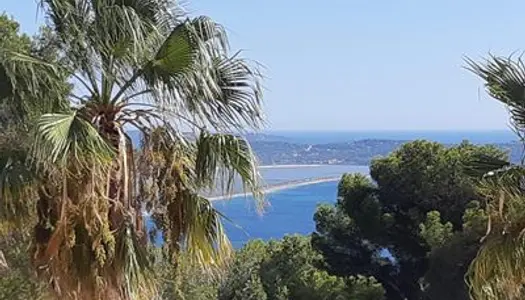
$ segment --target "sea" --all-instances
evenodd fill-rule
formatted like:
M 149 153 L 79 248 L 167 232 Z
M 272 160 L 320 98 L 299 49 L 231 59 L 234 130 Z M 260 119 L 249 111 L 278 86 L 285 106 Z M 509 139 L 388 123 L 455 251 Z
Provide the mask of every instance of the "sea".
M 265 240 L 278 239 L 288 234 L 310 234 L 316 229 L 313 217 L 318 205 L 322 203 L 335 203 L 337 199 L 337 188 L 338 182 L 327 182 L 291 188 L 272 193 L 266 196 L 270 206 L 262 215 L 256 211 L 253 197 L 244 197 L 221 201 L 215 201 L 214 206 L 232 221 L 225 221 L 225 228 L 234 247 L 241 247 L 251 239 L 261 239 Z M 447 144 L 459 143 L 466 140 L 476 144 L 503 143 L 515 141 L 516 137 L 511 130 L 491 130 L 489 131 L 272 131 L 266 133 L 273 136 L 283 137 L 292 142 L 308 144 L 335 143 L 369 139 L 408 140 L 424 139 Z M 345 173 L 357 173 L 368 174 L 368 166 L 340 166 L 327 165 L 314 167 L 299 167 L 263 169 L 262 174 L 265 182 L 272 184 L 304 178 L 331 176 L 341 176 Z
M 315 229 L 313 217 L 318 205 L 324 203 L 336 203 L 338 181 L 328 182 L 299 186 L 277 191 L 266 195 L 268 205 L 264 212 L 258 212 L 253 198 L 249 196 L 236 197 L 232 199 L 213 201 L 213 206 L 229 219 L 224 221 L 226 231 L 235 249 L 241 247 L 251 239 L 261 239 L 265 240 L 278 239 L 290 234 L 311 234 Z M 287 139 L 292 142 L 308 144 L 335 143 L 367 139 L 412 140 L 423 139 L 449 144 L 459 143 L 465 140 L 478 144 L 497 143 L 504 143 L 516 141 L 515 135 L 509 130 L 494 130 L 490 131 L 351 131 L 345 132 L 299 131 L 272 131 L 265 134 Z M 368 166 L 321 165 L 323 166 L 298 166 L 271 168 L 262 168 L 261 172 L 264 182 L 270 185 L 311 178 L 341 176 L 345 173 L 356 173 L 369 174 Z
M 227 233 L 232 243 L 235 248 L 241 247 L 251 239 L 261 239 L 265 240 L 278 239 L 288 234 L 310 234 L 315 228 L 313 217 L 317 206 L 322 203 L 335 203 L 337 199 L 337 181 L 327 182 L 307 185 L 281 190 L 265 195 L 265 199 L 268 204 L 262 212 L 258 211 L 254 198 L 250 196 L 237 197 L 225 200 L 213 201 L 213 206 L 229 219 L 223 221 Z M 298 180 L 319 177 L 328 177 L 341 176 L 345 173 L 355 173 L 368 174 L 368 166 L 321 165 L 320 166 L 265 168 L 260 171 L 265 182 L 269 184 L 278 184 Z

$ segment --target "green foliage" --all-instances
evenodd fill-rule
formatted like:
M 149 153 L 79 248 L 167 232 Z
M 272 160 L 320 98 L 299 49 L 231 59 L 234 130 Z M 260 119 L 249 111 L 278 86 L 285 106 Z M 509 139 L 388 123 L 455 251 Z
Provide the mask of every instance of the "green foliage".
M 475 299 L 522 299 L 525 295 L 523 288 L 525 262 L 524 231 L 523 220 L 525 220 L 525 203 L 521 187 L 513 187 L 499 181 L 490 179 L 485 181 L 483 187 L 483 193 L 486 198 L 488 225 L 482 240 L 481 248 L 469 268 L 468 277 L 471 295 Z
M 163 258 L 159 255 L 155 267 L 158 271 L 158 280 L 162 282 L 159 292 L 159 299 L 166 300 L 191 300 L 195 299 L 204 300 L 208 300 L 217 299 L 217 294 L 218 280 L 205 271 L 202 267 L 192 264 L 187 254 L 177 257 L 176 265 L 169 259 Z
M 52 299 L 47 292 L 47 286 L 36 278 L 29 260 L 27 254 L 30 249 L 30 236 L 29 232 L 23 232 L 11 230 L 10 234 L 4 235 L 0 238 L 0 250 L 5 255 L 5 259 L 7 263 L 7 269 L 4 270 L 0 268 L 0 299 L 5 300 L 24 300 L 28 299 L 43 300 L 47 300 Z
M 262 240 L 253 240 L 236 252 L 233 260 L 224 278 L 221 283 L 218 296 L 219 300 L 241 300 L 245 299 L 256 300 L 263 300 L 268 298 L 262 283 L 260 274 L 262 261 L 267 257 L 267 246 Z
M 29 51 L 31 44 L 30 38 L 26 35 L 19 32 L 20 27 L 18 23 L 9 17 L 5 13 L 0 16 L 0 48 L 5 49 L 11 49 L 12 51 L 19 50 L 25 51 Z
M 384 289 L 374 278 L 358 275 L 345 278 L 331 275 L 319 268 L 323 265 L 322 256 L 312 248 L 309 238 L 304 236 L 287 236 L 280 240 L 265 242 L 258 240 L 253 240 L 237 251 L 228 267 L 222 272 L 214 275 L 206 272 L 199 266 L 191 263 L 185 255 L 180 256 L 175 267 L 162 255 L 157 256 L 156 268 L 161 270 L 159 278 L 162 282 L 159 299 L 168 300 L 198 299 L 203 300 L 209 299 L 230 300 L 257 300 L 276 299 L 291 300 L 295 299 L 314 300 L 377 300 L 384 299 Z
M 364 235 L 376 235 L 381 228 L 382 216 L 381 206 L 376 196 L 377 189 L 368 178 L 361 174 L 344 174 L 338 186 L 338 195 L 344 195 L 345 199 L 349 199 L 352 201 L 345 201 L 341 203 L 341 207 L 349 216 L 359 226 Z
M 485 233 L 487 226 L 487 218 L 486 211 L 480 205 L 479 201 L 472 201 L 467 204 L 467 208 L 463 216 L 463 230 L 455 232 L 447 238 L 445 242 L 437 246 L 433 246 L 428 259 L 428 269 L 424 276 L 425 290 L 425 295 L 430 299 L 440 299 L 463 300 L 469 298 L 469 291 L 465 281 L 465 276 L 468 270 L 470 263 L 475 257 L 480 247 L 480 241 Z M 437 226 L 443 229 L 442 224 Z
M 478 233 L 485 232 L 487 227 L 488 217 L 485 209 L 482 208 L 479 201 L 472 201 L 468 204 L 463 217 L 463 231 Z
M 249 243 L 242 249 L 237 254 L 231 268 L 221 286 L 218 299 L 324 299 L 368 299 L 372 300 L 383 299 L 384 292 L 382 286 L 374 279 L 361 276 L 345 278 L 330 275 L 325 271 L 320 269 L 323 263 L 321 255 L 312 249 L 309 238 L 298 236 L 288 236 L 278 241 L 272 241 L 266 244 L 260 241 L 253 241 Z
M 465 275 L 468 271 L 469 265 L 476 255 L 480 246 L 480 239 L 483 234 L 475 234 L 471 232 L 456 232 L 448 241 L 442 245 L 433 249 L 429 254 L 428 263 L 428 268 L 424 277 L 424 288 L 425 294 L 429 299 L 436 300 L 444 299 L 457 300 L 464 300 L 469 299 L 469 295 L 468 288 L 465 282 Z
M 3 13 L 0 17 L 0 49 L 2 49 L 0 52 L 0 104 L 2 104 L 0 112 L 0 121 L 5 122 L 8 116 L 5 115 L 7 107 L 5 104 L 6 98 L 13 95 L 14 91 L 11 81 L 9 79 L 5 69 L 5 61 L 8 51 L 14 51 L 27 52 L 30 50 L 31 42 L 29 37 L 19 33 L 19 24 Z
M 348 290 L 349 298 L 346 299 L 357 300 L 367 300 L 384 299 L 384 290 L 381 284 L 375 278 L 371 277 L 367 277 L 360 275 L 352 276 L 348 279 L 346 283 L 349 288 Z
M 371 166 L 371 180 L 359 175 L 345 175 L 340 182 L 338 200 L 335 206 L 320 206 L 315 214 L 316 230 L 312 237 L 312 243 L 323 255 L 328 265 L 326 270 L 338 276 L 349 276 L 360 274 L 376 277 L 384 285 L 388 299 L 417 299 L 425 296 L 431 288 L 449 290 L 453 288 L 461 294 L 465 291 L 462 275 L 453 276 L 446 287 L 437 277 L 424 278 L 431 268 L 433 273 L 439 267 L 450 267 L 447 271 L 452 273 L 453 267 L 448 264 L 439 263 L 440 255 L 458 250 L 456 265 L 467 266 L 476 250 L 476 243 L 464 249 L 458 245 L 464 243 L 470 245 L 485 222 L 480 205 L 481 199 L 477 192 L 476 180 L 469 175 L 468 163 L 482 156 L 504 159 L 505 154 L 491 146 L 476 146 L 465 142 L 455 147 L 447 148 L 437 143 L 422 141 L 414 141 L 406 144 L 388 156 L 374 160 Z M 393 259 L 384 257 L 384 250 L 388 250 Z M 472 235 L 466 233 L 472 231 Z
M 427 213 L 427 217 L 424 223 L 420 224 L 420 235 L 432 249 L 441 246 L 449 240 L 453 234 L 453 227 L 450 222 L 442 223 L 441 220 L 440 213 L 437 211 L 432 211 Z

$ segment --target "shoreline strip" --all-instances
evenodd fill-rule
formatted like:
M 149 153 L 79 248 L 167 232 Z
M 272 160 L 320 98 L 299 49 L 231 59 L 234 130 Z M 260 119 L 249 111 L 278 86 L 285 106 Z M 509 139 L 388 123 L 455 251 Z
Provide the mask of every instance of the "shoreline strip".
M 278 164 L 274 165 L 261 165 L 257 167 L 260 169 L 273 169 L 292 168 L 305 168 L 320 167 L 325 165 L 318 164 L 288 164 L 280 165 L 282 164 Z M 328 165 L 328 164 L 326 165 L 327 167 Z
M 339 181 L 341 176 L 335 176 L 333 177 L 327 177 L 310 179 L 306 179 L 297 181 L 287 182 L 263 188 L 263 194 L 270 194 L 278 191 L 285 190 L 308 185 L 323 183 L 328 182 Z M 212 197 L 206 198 L 211 201 L 230 200 L 236 198 L 243 197 L 247 197 L 251 196 L 251 193 L 238 193 L 230 195 L 225 195 Z

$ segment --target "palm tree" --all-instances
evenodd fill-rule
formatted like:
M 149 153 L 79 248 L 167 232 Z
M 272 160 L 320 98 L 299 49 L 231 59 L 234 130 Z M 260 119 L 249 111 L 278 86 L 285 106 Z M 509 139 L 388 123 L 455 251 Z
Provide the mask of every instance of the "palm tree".
M 206 17 L 188 17 L 173 0 L 42 0 L 41 5 L 46 17 L 50 39 L 57 50 L 55 59 L 47 60 L 33 55 L 0 48 L 0 79 L 3 83 L 0 96 L 6 98 L 19 123 L 26 131 L 31 143 L 21 146 L 2 144 L 0 158 L 0 218 L 6 223 L 18 221 L 25 215 L 36 216 L 32 258 L 36 271 L 47 280 L 60 299 L 151 299 L 155 292 L 154 270 L 149 250 L 151 246 L 142 213 L 149 212 L 164 238 L 164 246 L 173 257 L 185 250 L 194 261 L 210 269 L 220 267 L 229 256 L 230 245 L 221 225 L 222 216 L 202 194 L 206 190 L 221 186 L 225 192 L 231 192 L 235 179 L 240 178 L 247 189 L 259 196 L 258 174 L 254 157 L 248 143 L 237 134 L 246 129 L 257 129 L 262 124 L 260 77 L 256 67 L 236 54 L 230 54 L 226 35 L 222 27 Z M 136 152 L 129 135 L 131 129 L 138 130 L 144 139 Z M 69 81 L 70 88 L 64 87 L 64 77 Z
M 523 299 L 525 294 L 525 168 L 522 161 L 518 166 L 507 161 L 481 157 L 471 165 L 481 178 L 479 189 L 481 194 L 486 197 L 486 207 L 488 219 L 487 232 L 482 241 L 481 247 L 477 256 L 471 264 L 467 277 L 473 299 Z M 525 65 L 521 58 L 505 58 L 492 56 L 481 64 L 468 60 L 468 68 L 483 80 L 486 88 L 490 96 L 508 107 L 510 115 L 511 125 L 521 142 L 525 145 Z

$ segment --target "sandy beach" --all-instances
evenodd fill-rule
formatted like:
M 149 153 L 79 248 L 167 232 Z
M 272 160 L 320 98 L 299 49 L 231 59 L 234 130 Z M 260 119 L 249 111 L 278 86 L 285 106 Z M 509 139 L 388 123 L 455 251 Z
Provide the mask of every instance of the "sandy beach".
M 270 194 L 279 191 L 308 185 L 322 183 L 327 182 L 331 182 L 340 180 L 340 176 L 334 176 L 336 177 L 331 177 L 315 178 L 299 180 L 291 182 L 288 182 L 267 187 L 263 189 L 264 194 Z M 251 193 L 235 193 L 237 194 L 219 196 L 207 198 L 211 201 L 226 200 L 242 197 L 247 197 L 251 195 Z

